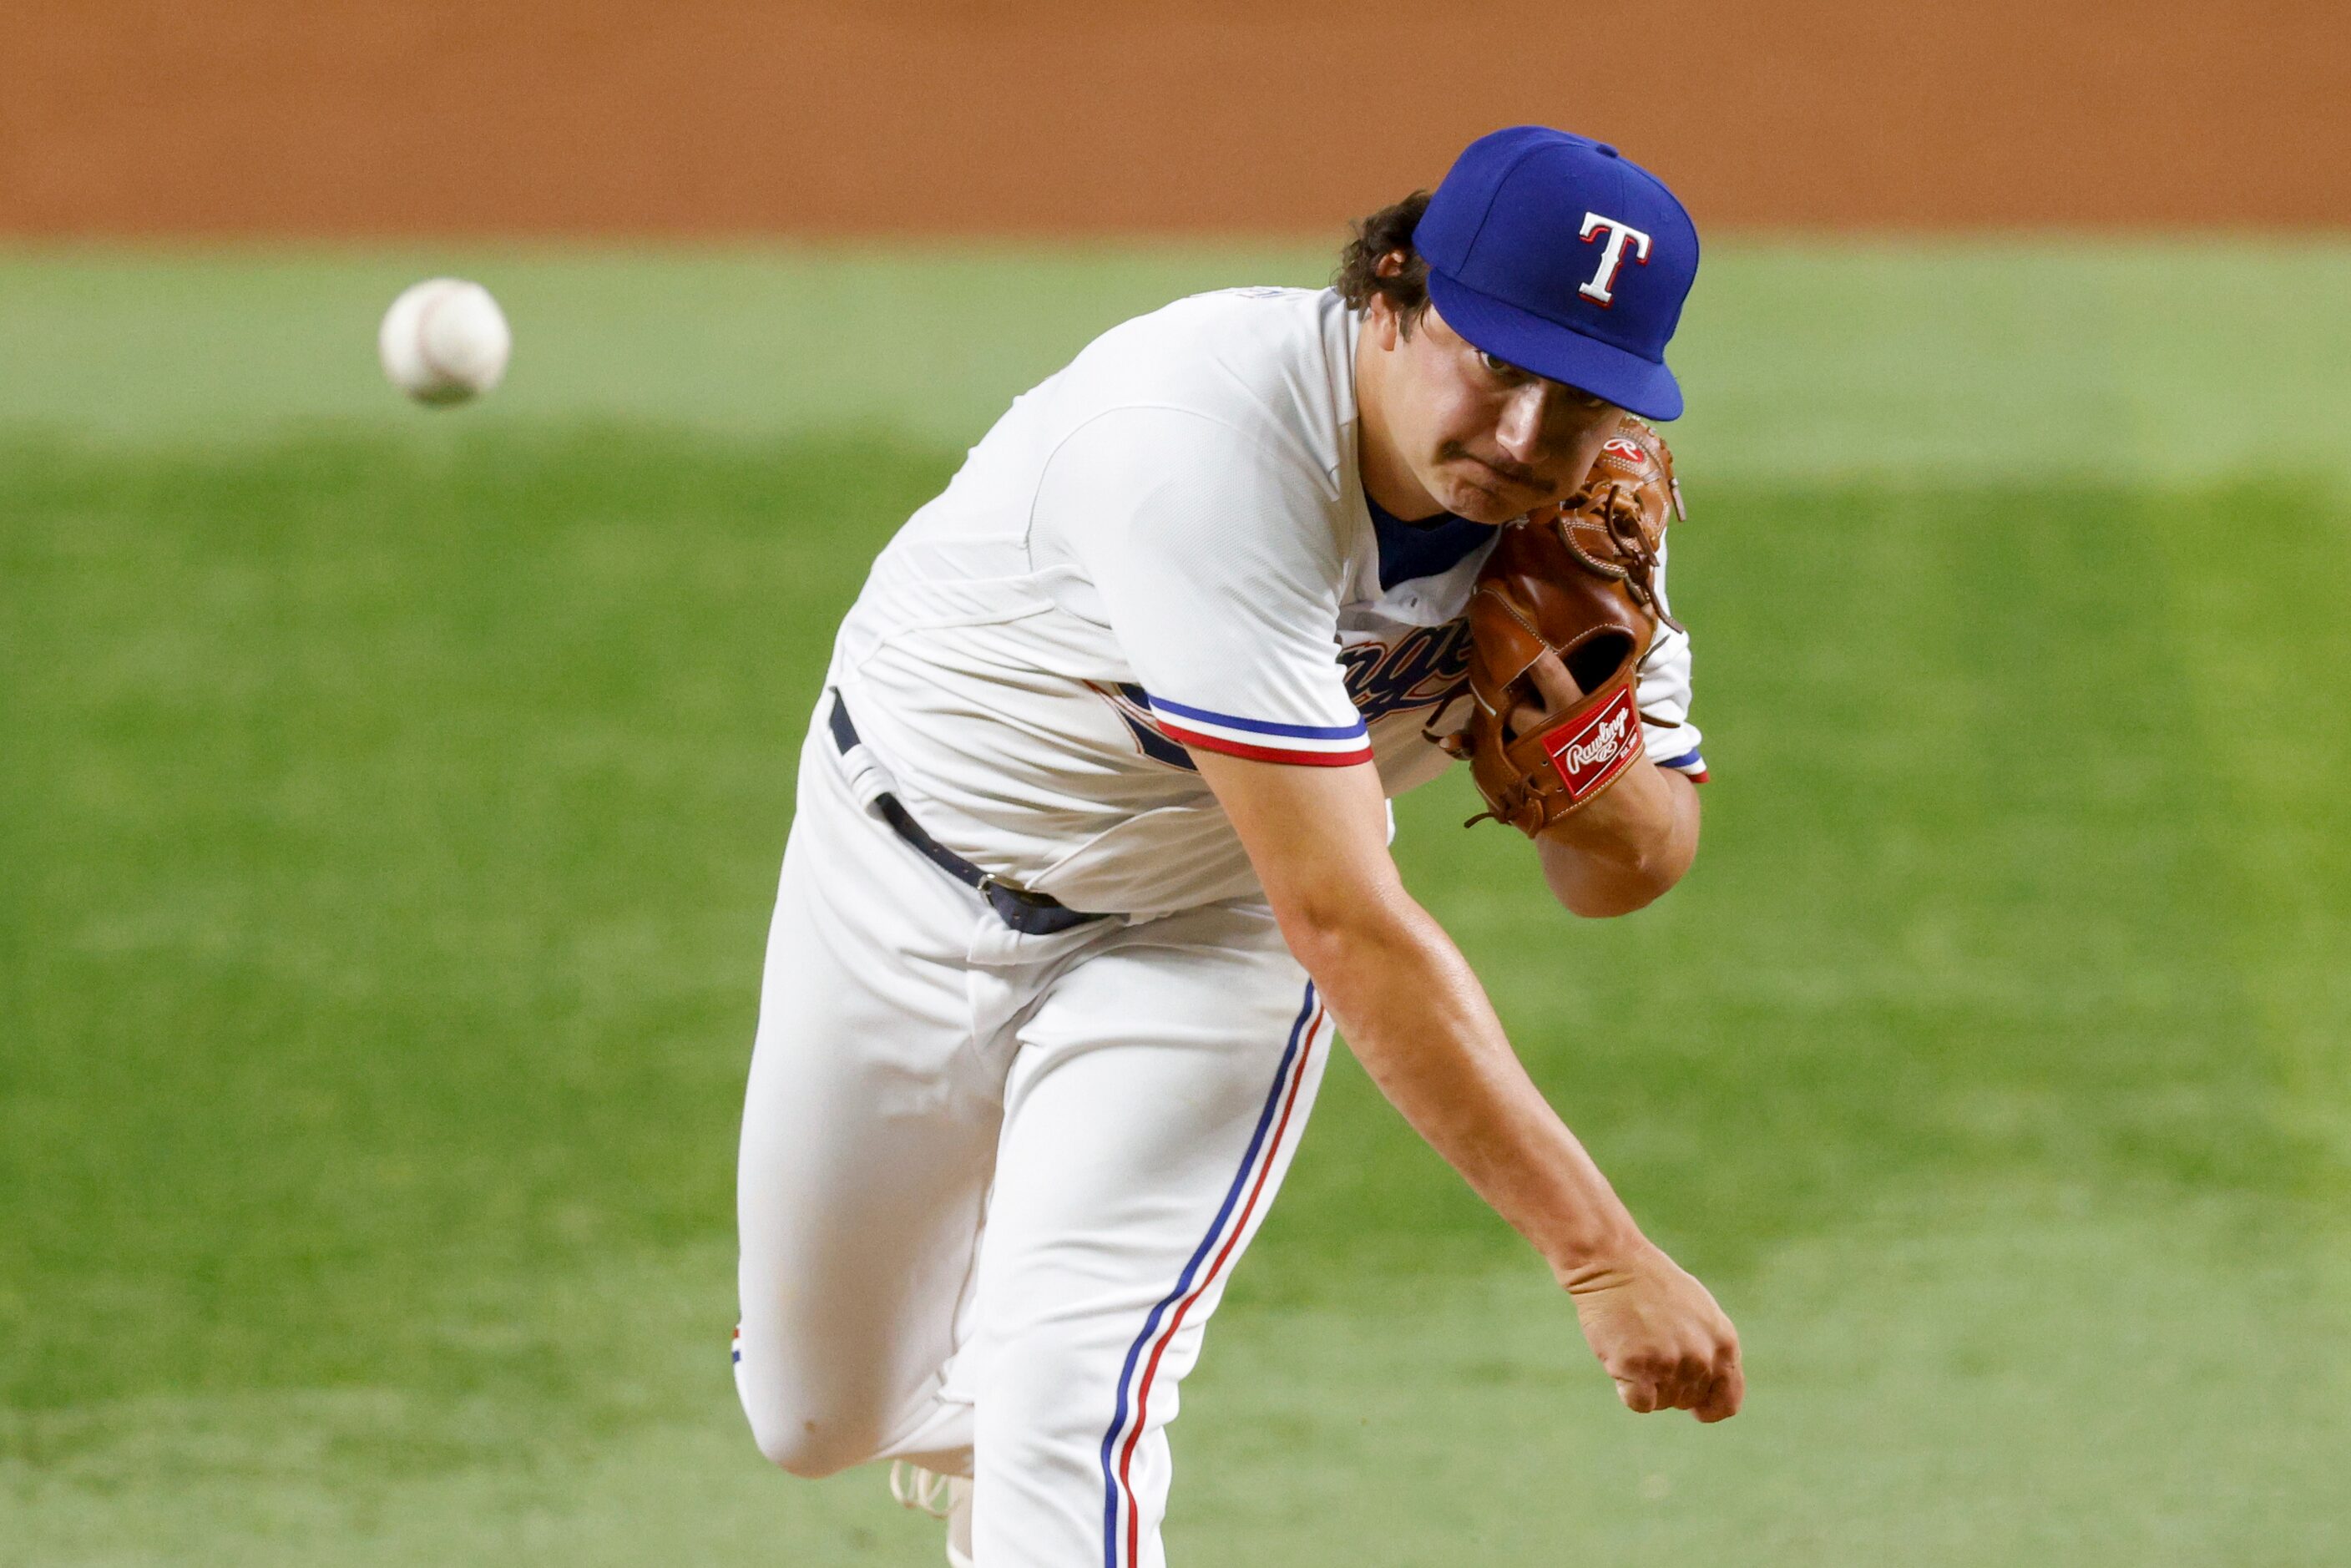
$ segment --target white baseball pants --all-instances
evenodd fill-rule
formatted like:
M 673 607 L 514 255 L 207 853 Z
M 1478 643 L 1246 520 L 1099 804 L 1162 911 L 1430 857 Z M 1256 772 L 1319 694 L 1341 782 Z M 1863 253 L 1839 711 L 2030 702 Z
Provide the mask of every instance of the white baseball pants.
M 1268 1211 L 1305 1124 L 1328 1053 L 1328 1020 L 1263 904 L 1217 904 L 1140 922 L 1112 917 L 1043 936 L 1013 933 L 977 894 L 922 857 L 865 808 L 883 780 L 861 746 L 842 758 L 820 716 L 807 745 L 770 936 L 740 1145 L 738 1391 L 763 1454 L 793 1473 L 815 1477 L 882 1458 L 974 1476 L 974 1548 L 979 1568 L 1162 1568 L 1159 1533 L 1172 1469 L 1165 1431 L 1230 1271 Z

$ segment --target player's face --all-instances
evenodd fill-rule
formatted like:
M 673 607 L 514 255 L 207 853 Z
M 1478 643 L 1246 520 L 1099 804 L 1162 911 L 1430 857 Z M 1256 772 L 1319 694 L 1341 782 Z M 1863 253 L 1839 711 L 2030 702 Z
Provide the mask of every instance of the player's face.
M 1565 498 L 1580 486 L 1623 411 L 1616 406 L 1573 387 L 1533 374 L 1482 351 L 1458 334 L 1431 306 L 1395 347 L 1395 372 L 1385 407 L 1390 435 L 1421 486 L 1447 511 L 1481 522 L 1503 524 L 1546 502 Z

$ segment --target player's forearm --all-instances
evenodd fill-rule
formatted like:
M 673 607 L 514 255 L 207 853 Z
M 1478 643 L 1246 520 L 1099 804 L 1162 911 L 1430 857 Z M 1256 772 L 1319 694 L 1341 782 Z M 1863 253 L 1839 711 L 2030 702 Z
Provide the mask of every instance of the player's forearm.
M 1536 839 L 1544 877 L 1555 898 L 1571 912 L 1587 917 L 1610 917 L 1641 909 L 1673 887 L 1688 870 L 1698 850 L 1700 817 L 1698 787 L 1683 774 L 1652 765 L 1632 768 L 1604 794 Z
M 1368 764 L 1328 768 L 1288 766 L 1200 750 L 1194 759 L 1247 847 L 1290 948 L 1313 977 L 1355 1053 L 1383 1092 L 1428 1143 L 1550 1261 L 1564 1284 L 1584 1265 L 1623 1255 L 1641 1244 L 1640 1234 L 1598 1168 L 1539 1092 L 1512 1051 L 1481 987 L 1449 937 L 1405 890 L 1384 846 L 1385 816 L 1377 772 Z
M 1286 930 L 1357 1057 L 1384 1094 L 1441 1156 L 1544 1257 L 1562 1278 L 1596 1259 L 1622 1256 L 1642 1239 L 1636 1225 L 1591 1157 L 1537 1089 L 1510 1047 L 1479 980 L 1441 927 L 1398 889 L 1395 907 L 1319 929 Z

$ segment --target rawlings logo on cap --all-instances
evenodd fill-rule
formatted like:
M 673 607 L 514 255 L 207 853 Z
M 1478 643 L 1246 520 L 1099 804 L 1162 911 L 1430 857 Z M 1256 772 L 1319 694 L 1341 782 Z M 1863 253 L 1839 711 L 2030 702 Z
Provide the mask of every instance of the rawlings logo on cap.
M 1609 699 L 1574 726 L 1563 726 L 1544 738 L 1543 747 L 1573 800 L 1583 800 L 1604 787 L 1643 752 L 1642 737 L 1631 690 L 1621 687 Z

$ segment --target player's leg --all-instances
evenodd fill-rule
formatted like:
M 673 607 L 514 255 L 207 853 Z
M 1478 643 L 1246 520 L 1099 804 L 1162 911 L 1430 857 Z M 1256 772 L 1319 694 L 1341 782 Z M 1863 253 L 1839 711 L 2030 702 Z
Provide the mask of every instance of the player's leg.
M 758 1034 L 746 1100 L 738 1174 L 741 1320 L 736 1352 L 738 1391 L 763 1454 L 792 1472 L 817 1476 L 931 1440 L 951 1452 L 969 1446 L 968 1408 L 938 1403 L 942 1367 L 956 1347 L 1001 1117 L 1000 1071 L 984 1069 L 973 1051 L 975 990 L 962 967 L 980 912 L 977 902 L 854 805 L 820 726 L 802 758 L 799 801 L 769 937 Z
M 1329 1024 L 1267 913 L 1213 907 L 1129 928 L 1060 976 L 1019 1033 L 978 1284 L 978 1317 L 965 1364 L 977 1402 L 975 1536 L 978 1563 L 1155 1568 L 1170 1468 L 1164 1430 L 1230 1271 L 1269 1208 L 1304 1124 L 1328 1053 Z

